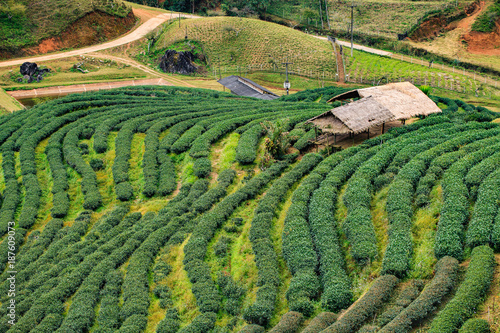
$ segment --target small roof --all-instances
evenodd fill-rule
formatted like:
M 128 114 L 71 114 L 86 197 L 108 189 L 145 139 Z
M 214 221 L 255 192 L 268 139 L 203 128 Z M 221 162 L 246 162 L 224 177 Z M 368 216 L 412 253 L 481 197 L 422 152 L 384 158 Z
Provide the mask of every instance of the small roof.
M 376 126 L 394 120 L 408 119 L 420 115 L 425 115 L 441 112 L 441 109 L 419 89 L 409 82 L 401 82 L 350 91 L 332 98 L 327 102 L 356 98 L 360 99 L 333 109 L 311 119 L 306 122 L 311 123 L 326 132 L 338 134 L 357 133 L 365 131 L 371 127 Z
M 426 95 L 419 89 L 409 82 L 402 82 L 398 83 L 391 83 L 386 85 L 354 90 L 339 95 L 332 98 L 327 102 L 332 102 L 344 99 L 373 97 L 379 104 L 384 106 L 396 117 L 393 119 L 408 119 L 420 115 L 425 115 L 441 112 L 441 109 Z
M 325 132 L 337 134 L 347 134 L 352 132 L 357 133 L 363 132 L 370 128 L 395 119 L 395 116 L 384 106 L 371 96 L 333 109 L 326 112 L 307 121 L 308 123 L 312 123 Z
M 218 81 L 218 82 L 230 90 L 234 94 L 242 96 L 252 97 L 267 100 L 272 100 L 280 97 L 267 89 L 248 79 L 239 76 L 233 75 L 224 78 Z

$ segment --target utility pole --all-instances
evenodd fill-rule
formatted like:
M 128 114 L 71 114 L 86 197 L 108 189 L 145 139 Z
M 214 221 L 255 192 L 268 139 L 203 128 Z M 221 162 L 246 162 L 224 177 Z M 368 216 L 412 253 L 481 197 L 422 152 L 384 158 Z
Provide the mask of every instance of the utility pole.
M 181 15 L 179 12 L 179 27 L 181 27 Z
M 287 58 L 287 61 L 283 63 L 282 64 L 286 66 L 286 79 L 284 83 L 284 88 L 286 89 L 287 93 L 287 95 L 289 95 L 290 83 L 288 79 L 288 65 L 294 64 L 290 62 L 289 63 Z
M 325 7 L 326 17 L 327 21 L 328 29 L 331 29 L 329 17 L 328 7 L 327 6 L 327 1 L 329 0 L 325 0 Z
M 322 9 L 322 2 L 323 1 L 319 0 L 319 9 L 321 21 L 321 26 L 323 30 L 324 28 L 323 18 Z
M 353 1 L 350 7 L 351 7 L 351 27 L 350 25 L 351 31 L 351 57 L 353 57 L 353 27 L 354 23 L 353 16 L 353 10 L 356 5 L 355 6 Z

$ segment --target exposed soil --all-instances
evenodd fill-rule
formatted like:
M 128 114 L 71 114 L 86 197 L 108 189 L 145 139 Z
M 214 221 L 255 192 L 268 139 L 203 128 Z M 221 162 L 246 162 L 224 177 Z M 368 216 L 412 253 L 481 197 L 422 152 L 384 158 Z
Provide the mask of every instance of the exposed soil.
M 115 16 L 99 11 L 94 11 L 77 20 L 73 23 L 57 37 L 45 39 L 37 46 L 20 50 L 15 54 L 1 54 L 2 58 L 9 58 L 22 56 L 43 54 L 68 48 L 77 48 L 97 44 L 124 34 L 134 27 L 136 19 L 132 10 L 127 17 L 123 18 Z
M 441 15 L 432 17 L 422 23 L 418 29 L 411 34 L 411 40 L 414 41 L 419 42 L 437 37 L 439 34 L 456 29 L 463 21 L 471 19 L 473 23 L 473 18 L 484 8 L 484 1 L 477 1 L 466 7 L 464 12 L 457 11 L 457 12 L 447 15 Z M 466 18 L 460 21 L 456 19 L 464 16 L 468 16 Z
M 471 31 L 462 36 L 462 41 L 467 44 L 467 51 L 473 54 L 490 55 L 500 55 L 500 20 L 496 22 L 496 27 L 495 31 L 490 33 L 486 33 Z

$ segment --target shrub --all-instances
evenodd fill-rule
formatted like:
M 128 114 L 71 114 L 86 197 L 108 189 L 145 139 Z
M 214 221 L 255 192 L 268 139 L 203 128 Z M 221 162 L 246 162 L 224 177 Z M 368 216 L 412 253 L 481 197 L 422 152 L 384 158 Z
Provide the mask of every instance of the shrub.
M 103 169 L 104 168 L 104 164 L 103 160 L 99 159 L 91 159 L 89 163 L 91 167 L 94 171 L 98 171 Z
M 264 333 L 265 331 L 264 327 L 263 327 L 259 325 L 251 324 L 243 327 L 239 332 L 240 333 Z
M 212 169 L 211 168 L 211 161 L 207 158 L 202 157 L 195 160 L 193 167 L 194 172 L 197 177 L 202 178 L 208 177 Z
M 303 333 L 318 333 L 322 331 L 327 328 L 335 322 L 337 318 L 337 315 L 331 312 L 322 312 L 317 315 L 317 316 L 313 318 L 309 324 L 302 332 Z
M 380 327 L 384 326 L 395 318 L 403 309 L 409 305 L 418 297 L 420 292 L 424 285 L 420 279 L 416 281 L 411 281 L 411 283 L 402 290 L 395 302 L 395 304 L 386 309 L 378 318 L 377 322 Z
M 293 311 L 289 311 L 282 316 L 278 324 L 268 332 L 273 333 L 292 333 L 296 332 L 300 327 L 303 320 L 303 316 L 301 313 Z
M 486 246 L 479 246 L 473 249 L 470 262 L 466 274 L 465 279 L 458 289 L 454 297 L 438 315 L 431 324 L 430 332 L 438 332 L 442 333 L 449 332 L 455 332 L 461 327 L 463 323 L 475 313 L 477 307 L 484 298 L 489 289 L 493 277 L 495 264 L 494 254 L 492 249 Z
M 223 236 L 221 236 L 218 240 L 214 246 L 214 251 L 217 257 L 222 257 L 226 256 L 228 249 L 229 246 L 232 240 L 231 238 Z
M 179 333 L 204 333 L 209 331 L 214 328 L 216 320 L 216 314 L 212 312 L 203 313 L 195 318 L 189 325 L 179 330 Z
M 376 312 L 390 296 L 391 293 L 398 281 L 397 277 L 390 275 L 385 275 L 378 278 L 364 295 L 336 322 L 323 331 L 323 333 L 346 332 L 352 332 L 358 330 L 367 319 L 375 314 Z
M 261 125 L 257 124 L 252 127 L 246 131 L 241 135 L 237 145 L 235 158 L 238 163 L 243 164 L 248 164 L 253 163 L 257 155 L 257 151 L 259 139 L 263 136 L 264 131 Z
M 115 187 L 117 198 L 118 199 L 122 201 L 126 201 L 130 200 L 133 196 L 134 194 L 132 185 L 128 182 L 124 182 L 117 184 Z
M 458 261 L 454 258 L 447 256 L 439 260 L 435 267 L 435 276 L 427 285 L 425 289 L 421 293 L 410 305 L 403 310 L 389 323 L 380 330 L 379 333 L 409 332 L 415 324 L 422 320 L 435 310 L 436 307 L 452 289 L 456 282 L 458 270 Z
M 491 332 L 489 323 L 486 320 L 482 319 L 468 319 L 460 329 L 457 333 L 489 333 Z
M 164 318 L 160 321 L 156 328 L 156 333 L 176 333 L 179 329 L 181 323 L 178 315 L 178 311 L 174 308 L 171 308 L 167 310 L 167 311 Z

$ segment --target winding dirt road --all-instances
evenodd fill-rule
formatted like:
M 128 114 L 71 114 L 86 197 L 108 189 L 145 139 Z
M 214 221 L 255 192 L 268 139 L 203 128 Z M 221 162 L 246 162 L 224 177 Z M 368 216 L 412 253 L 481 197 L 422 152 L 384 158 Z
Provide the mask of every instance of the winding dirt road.
M 51 60 L 81 55 L 93 52 L 95 52 L 127 44 L 142 38 L 161 24 L 171 19 L 179 17 L 179 13 L 164 13 L 150 19 L 128 34 L 112 41 L 101 44 L 75 50 L 64 52 L 33 57 L 29 57 L 6 61 L 0 62 L 0 67 L 5 67 L 19 65 L 25 62 L 38 62 Z M 186 18 L 200 18 L 199 16 L 181 13 L 180 16 Z

